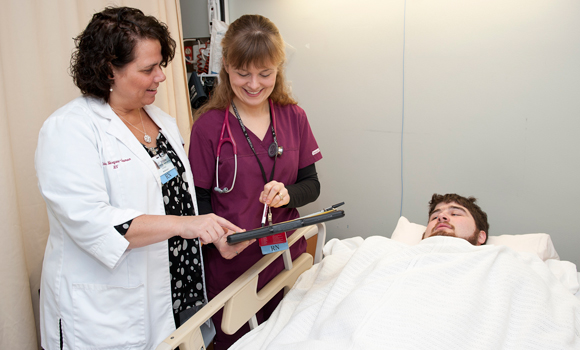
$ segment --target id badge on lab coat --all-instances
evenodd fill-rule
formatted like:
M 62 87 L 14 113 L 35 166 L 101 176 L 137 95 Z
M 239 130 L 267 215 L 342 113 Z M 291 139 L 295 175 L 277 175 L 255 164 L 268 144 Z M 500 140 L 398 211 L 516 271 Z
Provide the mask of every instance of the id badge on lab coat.
M 161 153 L 151 157 L 157 166 L 159 171 L 160 177 L 162 184 L 164 184 L 178 175 L 177 169 L 175 167 L 166 153 Z

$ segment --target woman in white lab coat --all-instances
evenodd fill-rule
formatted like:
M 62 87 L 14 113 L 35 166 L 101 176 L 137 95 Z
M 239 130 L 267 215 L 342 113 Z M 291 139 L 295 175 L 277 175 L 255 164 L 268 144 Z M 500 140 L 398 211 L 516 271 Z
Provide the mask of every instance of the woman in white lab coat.
M 123 7 L 110 7 L 94 15 L 88 26 L 75 40 L 76 48 L 71 61 L 71 74 L 83 95 L 54 112 L 44 124 L 40 132 L 35 161 L 40 190 L 47 204 L 50 229 L 42 271 L 40 306 L 41 340 L 43 349 L 150 349 L 157 345 L 206 301 L 200 244 L 214 243 L 224 257 L 231 258 L 246 247 L 250 242 L 228 247 L 225 236 L 241 229 L 216 215 L 197 216 L 193 178 L 180 134 L 174 119 L 153 105 L 159 84 L 165 80 L 162 70 L 173 58 L 175 45 L 165 25 L 135 9 Z

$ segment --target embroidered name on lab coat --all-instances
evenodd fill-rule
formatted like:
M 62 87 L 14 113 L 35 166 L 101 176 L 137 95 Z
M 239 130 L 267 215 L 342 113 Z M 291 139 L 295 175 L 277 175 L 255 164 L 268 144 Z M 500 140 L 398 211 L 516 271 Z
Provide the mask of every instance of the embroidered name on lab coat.
M 103 162 L 103 166 L 112 165 L 113 167 L 113 169 L 117 169 L 119 164 L 119 163 L 124 162 L 130 161 L 132 159 L 130 158 L 126 158 L 128 159 L 123 159 L 111 161 Z

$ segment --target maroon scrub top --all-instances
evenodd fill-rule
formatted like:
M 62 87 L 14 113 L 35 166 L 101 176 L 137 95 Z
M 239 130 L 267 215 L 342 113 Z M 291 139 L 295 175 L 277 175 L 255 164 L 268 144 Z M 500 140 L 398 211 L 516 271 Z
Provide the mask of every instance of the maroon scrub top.
M 237 146 L 238 171 L 234 188 L 230 193 L 221 194 L 213 190 L 216 185 L 215 171 L 218 144 L 226 110 L 213 110 L 203 114 L 194 124 L 191 133 L 189 158 L 193 173 L 195 186 L 211 190 L 211 202 L 214 213 L 225 218 L 240 227 L 248 230 L 260 227 L 264 205 L 258 201 L 265 184 L 260 168 L 235 115 L 228 112 L 230 127 Z M 274 103 L 274 113 L 278 143 L 283 149 L 283 154 L 277 158 L 273 180 L 289 185 L 295 183 L 298 170 L 314 163 L 322 158 L 321 154 L 303 109 L 295 105 L 280 106 Z M 213 245 L 204 246 L 204 265 L 208 295 L 210 299 L 214 297 L 254 264 L 263 256 L 257 241 L 256 242 L 231 260 L 224 259 Z M 219 184 L 221 188 L 226 187 L 231 188 L 234 172 L 234 160 L 233 149 L 230 143 L 224 143 L 221 148 L 219 164 Z M 273 136 L 269 128 L 262 142 L 251 130 L 246 128 L 248 135 L 263 166 L 268 180 L 275 160 L 268 156 L 268 149 L 273 140 Z M 280 258 L 260 274 L 258 288 L 261 288 L 283 269 L 282 259 Z M 297 218 L 299 214 L 295 208 L 272 208 L 273 223 L 277 223 Z M 292 259 L 306 251 L 306 242 L 304 237 L 291 247 Z M 228 346 L 247 331 L 247 325 L 246 330 L 242 330 L 229 338 L 225 343 L 221 341 L 223 335 L 219 330 L 216 339 L 216 344 Z M 258 322 L 266 319 L 279 302 L 279 298 L 266 308 L 264 315 L 258 314 Z M 220 328 L 221 314 L 214 318 L 216 328 Z M 229 137 L 226 130 L 224 137 Z

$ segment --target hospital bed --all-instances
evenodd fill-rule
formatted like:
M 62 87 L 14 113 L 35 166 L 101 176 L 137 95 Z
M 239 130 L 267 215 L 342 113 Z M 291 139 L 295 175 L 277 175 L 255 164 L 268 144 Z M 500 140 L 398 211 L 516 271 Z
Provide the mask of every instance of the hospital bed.
M 390 239 L 379 237 L 332 240 L 324 247 L 324 259 L 320 264 L 326 231 L 325 224 L 300 229 L 288 239 L 290 246 L 303 236 L 310 238 L 317 234 L 315 258 L 306 252 L 292 262 L 284 253 L 271 254 L 263 258 L 158 346 L 156 350 L 170 350 L 179 346 L 181 350 L 205 349 L 199 327 L 223 306 L 224 310 L 222 329 L 231 335 L 248 321 L 252 331 L 237 342 L 232 348 L 352 348 L 381 348 L 389 343 L 392 348 L 422 348 L 425 344 L 412 343 L 421 338 L 427 338 L 433 348 L 474 348 L 475 344 L 488 344 L 484 348 L 517 348 L 527 343 L 526 338 L 539 337 L 532 342 L 540 348 L 561 348 L 580 349 L 580 274 L 574 264 L 560 260 L 548 234 L 533 234 L 490 236 L 486 247 L 477 251 L 484 255 L 475 259 L 475 265 L 491 256 L 490 264 L 497 264 L 502 258 L 507 262 L 499 279 L 515 279 L 502 288 L 514 288 L 516 294 L 504 298 L 486 285 L 477 285 L 478 272 L 464 273 L 465 266 L 472 266 L 472 261 L 462 260 L 456 269 L 469 278 L 473 274 L 475 289 L 484 288 L 492 301 L 481 299 L 473 305 L 457 302 L 457 310 L 446 305 L 445 297 L 430 293 L 423 302 L 419 293 L 424 289 L 436 290 L 442 282 L 437 278 L 409 282 L 410 286 L 403 286 L 400 275 L 372 277 L 376 270 L 368 272 L 369 266 L 380 266 L 386 264 L 385 257 L 391 257 L 394 264 L 406 264 L 416 269 L 408 272 L 412 277 L 421 274 L 422 269 L 432 269 L 442 257 L 453 256 L 455 260 L 476 248 L 462 240 L 446 237 L 433 237 L 418 244 L 425 226 L 412 223 L 402 216 Z M 353 275 L 361 281 L 357 268 L 369 275 L 371 281 L 381 280 L 392 281 L 377 293 L 381 306 L 373 304 L 368 306 L 371 311 L 357 316 L 358 310 L 376 297 L 354 289 L 348 294 L 336 296 L 353 285 L 352 281 L 343 282 L 344 275 Z M 476 335 L 482 339 L 464 338 L 466 332 L 447 334 L 448 324 L 442 333 L 439 324 L 423 325 L 431 316 L 439 322 L 441 314 L 455 315 L 442 322 L 471 324 L 479 316 L 494 321 L 479 328 Z M 258 273 L 281 254 L 284 258 L 286 269 L 260 291 L 256 292 Z M 269 321 L 257 326 L 254 313 L 283 288 L 286 296 Z M 533 308 L 538 308 L 539 320 L 527 316 L 526 327 L 519 327 L 518 314 L 522 309 L 529 314 L 534 312 Z M 369 324 L 374 308 L 380 309 L 386 306 L 394 320 L 385 320 L 380 312 L 375 323 Z M 521 285 L 529 282 L 515 278 L 521 274 L 526 275 L 529 266 L 535 269 L 531 284 L 521 292 Z M 466 320 L 461 320 L 461 309 L 473 308 L 473 316 Z M 556 301 L 549 302 L 551 309 L 547 310 L 539 300 L 547 300 L 553 294 Z M 444 275 L 450 274 L 449 261 L 443 261 Z M 304 310 L 317 309 L 316 315 L 305 315 Z M 434 254 L 437 259 L 421 265 L 421 259 L 430 259 Z M 392 305 L 383 301 L 384 297 L 397 301 Z M 310 321 L 323 324 L 318 329 L 314 324 L 306 326 Z M 429 270 L 428 275 L 438 276 L 436 270 Z M 432 333 L 424 333 L 423 327 L 433 329 Z M 341 340 L 341 335 L 348 334 L 352 327 L 352 334 Z M 405 347 L 396 342 L 405 339 Z M 411 322 L 414 327 L 402 326 Z M 547 334 L 540 333 L 547 329 L 551 330 Z M 466 288 L 465 293 L 474 293 Z M 487 276 L 489 271 L 480 272 Z M 377 340 L 383 345 L 377 347 Z M 296 282 L 294 289 L 287 293 Z

